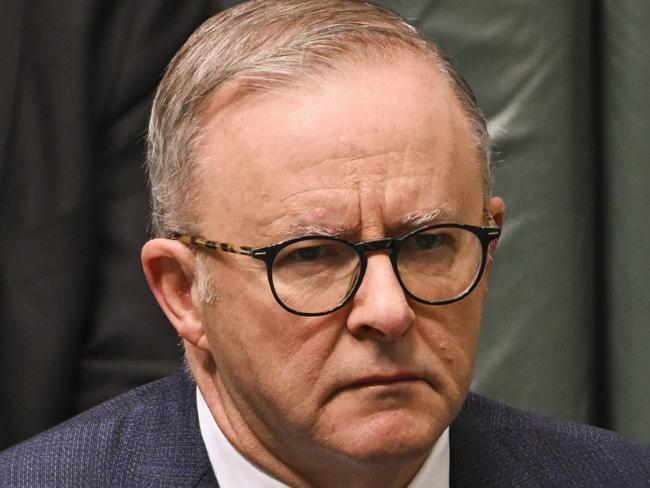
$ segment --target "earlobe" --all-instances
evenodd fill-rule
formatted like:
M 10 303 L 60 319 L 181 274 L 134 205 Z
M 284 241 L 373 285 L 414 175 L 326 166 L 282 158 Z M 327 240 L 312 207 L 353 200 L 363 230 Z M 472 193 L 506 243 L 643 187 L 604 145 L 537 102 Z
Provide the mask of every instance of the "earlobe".
M 193 345 L 201 349 L 207 349 L 207 340 L 193 291 L 195 287 L 195 259 L 191 251 L 181 242 L 168 239 L 154 239 L 147 242 L 143 247 L 141 255 L 142 264 L 147 281 L 159 305 L 180 336 Z

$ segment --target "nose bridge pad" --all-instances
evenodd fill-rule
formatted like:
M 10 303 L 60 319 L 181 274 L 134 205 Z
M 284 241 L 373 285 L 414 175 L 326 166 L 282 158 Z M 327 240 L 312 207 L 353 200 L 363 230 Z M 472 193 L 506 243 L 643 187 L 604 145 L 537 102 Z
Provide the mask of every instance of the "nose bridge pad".
M 395 239 L 391 238 L 386 238 L 382 239 L 361 242 L 358 244 L 366 254 L 369 251 L 383 250 L 388 249 L 392 250 L 394 246 Z

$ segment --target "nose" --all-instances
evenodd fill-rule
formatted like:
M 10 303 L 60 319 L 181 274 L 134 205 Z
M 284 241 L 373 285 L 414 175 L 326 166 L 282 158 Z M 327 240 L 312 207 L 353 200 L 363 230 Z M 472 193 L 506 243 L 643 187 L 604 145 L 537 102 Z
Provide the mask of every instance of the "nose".
M 385 253 L 376 253 L 368 256 L 368 264 L 361 285 L 353 299 L 352 308 L 347 320 L 347 327 L 351 333 L 360 337 L 372 338 L 386 342 L 394 341 L 404 336 L 414 322 L 415 314 L 409 304 L 392 266 L 389 256 Z

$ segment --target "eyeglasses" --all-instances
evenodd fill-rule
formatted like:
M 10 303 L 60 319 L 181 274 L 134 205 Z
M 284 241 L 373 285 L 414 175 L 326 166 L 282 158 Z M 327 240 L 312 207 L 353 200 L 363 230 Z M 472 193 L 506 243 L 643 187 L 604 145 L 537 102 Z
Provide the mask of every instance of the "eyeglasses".
M 289 312 L 304 316 L 324 315 L 338 310 L 351 300 L 361 285 L 367 266 L 367 252 L 389 250 L 391 262 L 399 282 L 406 295 L 419 302 L 431 305 L 442 305 L 458 301 L 470 294 L 480 281 L 486 264 L 490 246 L 495 244 L 502 231 L 497 227 L 479 227 L 466 224 L 446 223 L 429 225 L 415 230 L 399 238 L 387 238 L 352 243 L 337 237 L 313 235 L 298 237 L 264 247 L 237 246 L 187 234 L 174 233 L 169 237 L 198 247 L 245 255 L 263 261 L 266 265 L 268 281 L 275 300 Z

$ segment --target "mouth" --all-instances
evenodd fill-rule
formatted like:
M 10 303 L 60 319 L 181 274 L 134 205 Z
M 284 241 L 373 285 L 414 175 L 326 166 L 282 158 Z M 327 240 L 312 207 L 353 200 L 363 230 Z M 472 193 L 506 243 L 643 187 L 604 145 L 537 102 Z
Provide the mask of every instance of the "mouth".
M 371 375 L 364 377 L 358 379 L 349 384 L 346 388 L 354 388 L 376 386 L 387 386 L 418 381 L 422 379 L 412 374 L 403 373 L 405 374 L 379 375 Z
M 326 401 L 329 401 L 338 396 L 346 393 L 366 391 L 378 395 L 392 397 L 395 395 L 401 396 L 405 395 L 410 396 L 420 389 L 423 384 L 431 385 L 425 378 L 420 375 L 408 372 L 400 372 L 388 374 L 383 373 L 375 374 L 371 374 L 354 378 L 341 384 L 329 394 Z

